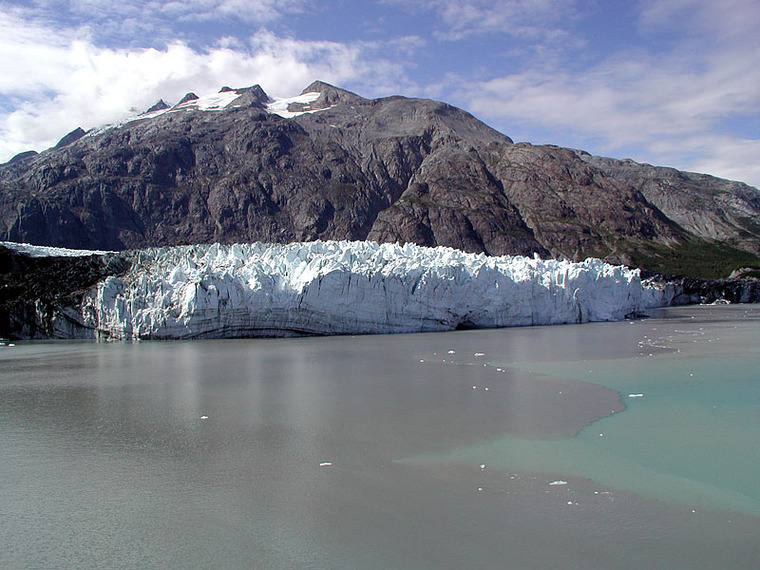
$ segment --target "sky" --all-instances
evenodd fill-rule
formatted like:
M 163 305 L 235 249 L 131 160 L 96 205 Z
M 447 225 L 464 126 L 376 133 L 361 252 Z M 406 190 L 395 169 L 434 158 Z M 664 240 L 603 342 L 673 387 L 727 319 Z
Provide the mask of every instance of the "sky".
M 259 84 L 272 97 L 294 96 L 317 78 L 370 98 L 397 95 L 438 99 L 463 108 L 516 141 L 565 146 L 596 154 L 676 167 L 760 185 L 760 2 L 756 0 L 425 0 L 171 0 L 0 0 L 0 163 L 25 150 L 42 151 L 79 126 L 88 129 L 122 120 L 162 99 L 173 104 L 190 90 L 199 95 L 215 93 L 223 86 L 236 88 Z

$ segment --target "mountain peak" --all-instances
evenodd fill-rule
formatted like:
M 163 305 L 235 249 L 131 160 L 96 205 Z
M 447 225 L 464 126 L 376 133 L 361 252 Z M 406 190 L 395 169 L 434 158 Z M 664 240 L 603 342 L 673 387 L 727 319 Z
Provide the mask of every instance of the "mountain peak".
M 144 114 L 149 114 L 155 112 L 161 111 L 169 108 L 170 107 L 163 99 L 159 99 L 158 101 L 144 112 Z
M 28 159 L 38 156 L 38 152 L 34 150 L 24 151 L 19 153 L 14 156 L 7 162 L 2 165 L 2 166 L 14 164 L 19 163 Z
M 192 92 L 188 92 L 175 106 L 176 107 L 188 102 L 193 101 L 199 99 L 199 98 L 196 94 Z
M 254 85 L 246 88 L 235 89 L 234 92 L 241 96 L 235 101 L 237 106 L 265 107 L 269 99 L 268 94 L 263 90 L 259 84 Z
M 61 148 L 69 145 L 75 142 L 87 134 L 81 127 L 77 127 L 77 128 L 66 135 L 56 144 L 54 148 Z
M 364 101 L 365 99 L 354 93 L 319 80 L 312 83 L 302 91 L 302 95 L 308 93 L 320 93 L 320 97 L 312 105 L 313 109 L 325 108 L 341 102 L 353 102 Z

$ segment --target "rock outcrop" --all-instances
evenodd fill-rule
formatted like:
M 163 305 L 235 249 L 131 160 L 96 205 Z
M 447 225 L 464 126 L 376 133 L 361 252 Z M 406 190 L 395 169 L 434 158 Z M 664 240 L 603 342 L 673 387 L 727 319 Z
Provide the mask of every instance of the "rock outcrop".
M 66 338 L 78 338 L 88 333 L 75 321 L 67 320 L 65 316 L 73 307 L 79 306 L 87 293 L 106 277 L 121 275 L 129 269 L 130 265 L 125 259 L 117 255 L 91 255 L 80 257 L 32 257 L 18 253 L 0 244 L 0 337 L 17 339 L 40 338 L 59 338 L 63 336 L 54 330 L 52 323 L 56 322 L 59 330 L 65 321 L 69 326 Z

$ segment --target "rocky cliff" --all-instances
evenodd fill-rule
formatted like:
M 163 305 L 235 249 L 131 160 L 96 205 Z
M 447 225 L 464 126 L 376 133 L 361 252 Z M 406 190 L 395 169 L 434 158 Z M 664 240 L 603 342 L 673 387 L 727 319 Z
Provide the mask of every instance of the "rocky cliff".
M 199 98 L 191 93 L 173 108 L 163 103 L 124 123 L 85 133 L 76 129 L 48 152 L 23 154 L 0 167 L 0 240 L 95 249 L 121 249 L 184 244 L 265 241 L 275 243 L 334 239 L 442 245 L 488 255 L 523 254 L 579 260 L 590 256 L 664 272 L 705 277 L 724 277 L 737 267 L 760 267 L 760 191 L 744 184 L 627 161 L 618 161 L 558 147 L 516 143 L 459 109 L 436 101 L 393 97 L 371 100 L 318 81 L 290 100 L 272 101 L 258 85 Z

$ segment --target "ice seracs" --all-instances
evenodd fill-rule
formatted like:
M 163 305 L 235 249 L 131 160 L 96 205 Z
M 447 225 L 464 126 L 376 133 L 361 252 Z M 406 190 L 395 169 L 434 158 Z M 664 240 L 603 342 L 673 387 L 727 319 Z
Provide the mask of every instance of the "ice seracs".
M 524 257 L 491 257 L 449 249 L 366 242 L 312 242 L 284 245 L 256 244 L 187 246 L 150 249 L 119 254 L 131 261 L 132 269 L 119 277 L 108 277 L 85 295 L 80 306 L 60 321 L 62 337 L 74 321 L 97 337 L 113 339 L 159 339 L 338 334 L 399 333 L 443 331 L 459 328 L 488 328 L 521 325 L 556 324 L 620 319 L 629 312 L 666 304 L 661 290 L 643 285 L 638 271 L 591 259 L 580 263 Z
M 639 271 L 590 259 L 580 263 L 513 256 L 493 257 L 450 249 L 367 242 L 315 242 L 281 245 L 265 243 L 168 247 L 116 253 L 69 250 L 5 243 L 8 247 L 33 255 L 101 255 L 122 257 L 131 268 L 123 275 L 107 277 L 82 295 L 79 305 L 63 308 L 51 321 L 53 336 L 68 338 L 94 337 L 104 339 L 165 339 L 340 334 L 399 333 L 445 331 L 460 328 L 489 328 L 522 325 L 540 325 L 621 319 L 631 312 L 668 304 L 667 292 L 641 281 Z M 41 305 L 38 319 L 50 319 Z

